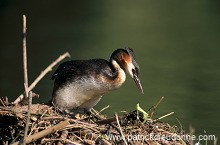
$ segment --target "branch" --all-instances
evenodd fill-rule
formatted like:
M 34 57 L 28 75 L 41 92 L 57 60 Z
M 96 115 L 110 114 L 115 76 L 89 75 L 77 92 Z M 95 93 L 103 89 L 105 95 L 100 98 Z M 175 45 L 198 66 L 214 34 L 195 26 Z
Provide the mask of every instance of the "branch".
M 28 85 L 28 80 L 27 65 L 27 55 L 26 40 L 26 33 L 27 35 L 26 30 L 26 17 L 27 16 L 23 15 L 23 61 L 24 75 L 24 83 L 27 87 Z M 25 94 L 27 95 L 25 95 L 27 98 L 28 94 L 28 88 L 27 90 L 25 86 Z
M 129 145 L 128 144 L 124 135 L 121 128 L 118 117 L 117 113 L 115 111 L 115 115 L 117 123 L 119 127 L 121 136 L 125 144 L 125 145 Z
M 66 119 L 66 121 L 61 122 L 58 124 L 45 130 L 39 132 L 35 134 L 30 136 L 26 139 L 26 143 L 30 143 L 40 138 L 45 136 L 58 130 L 65 127 L 66 126 L 70 124 L 68 119 L 67 121 Z M 11 145 L 17 145 L 21 142 L 17 141 L 19 142 L 15 142 L 14 144 Z
M 52 127 L 37 133 L 33 135 L 32 135 L 26 139 L 26 143 L 29 143 L 35 140 L 47 135 L 56 131 L 70 124 L 68 120 L 64 121 Z
M 31 91 L 42 78 L 50 71 L 52 71 L 52 69 L 54 66 L 65 58 L 68 57 L 70 57 L 70 54 L 67 52 L 65 53 L 58 58 L 52 63 L 43 71 L 41 73 L 35 80 L 28 88 L 29 91 Z M 24 97 L 24 95 L 22 94 L 13 102 L 12 103 L 12 104 L 16 104 L 20 102 Z
M 154 113 L 156 109 L 161 102 L 164 98 L 164 96 L 162 97 L 161 98 L 154 107 L 153 109 L 154 109 L 151 113 L 150 118 L 152 119 Z
M 29 93 L 28 86 L 28 80 L 27 65 L 27 55 L 26 40 L 26 17 L 27 16 L 23 15 L 23 58 L 24 74 L 24 81 L 25 95 L 27 99 Z M 24 140 L 23 145 L 27 144 L 26 143 L 25 141 L 27 136 L 28 128 L 30 120 L 30 109 L 32 101 L 32 96 L 30 92 L 28 107 L 28 115 L 25 128 Z
M 165 115 L 163 115 L 163 116 L 153 120 L 155 122 L 164 118 L 173 114 L 175 113 L 173 112 L 171 112 Z
M 30 122 L 30 116 L 32 101 L 32 91 L 30 91 L 29 94 L 28 110 L 27 119 L 25 129 L 24 137 L 23 144 L 25 145 L 27 142 L 26 141 L 28 130 L 28 129 Z M 26 88 L 27 90 L 27 86 L 25 86 Z

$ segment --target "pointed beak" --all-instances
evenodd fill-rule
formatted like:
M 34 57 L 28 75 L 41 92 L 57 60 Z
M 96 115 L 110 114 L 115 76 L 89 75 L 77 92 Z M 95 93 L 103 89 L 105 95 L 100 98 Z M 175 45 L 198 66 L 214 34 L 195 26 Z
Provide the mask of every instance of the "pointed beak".
M 140 80 L 135 72 L 133 70 L 133 78 L 138 88 L 143 95 L 144 93 L 142 86 L 140 82 Z

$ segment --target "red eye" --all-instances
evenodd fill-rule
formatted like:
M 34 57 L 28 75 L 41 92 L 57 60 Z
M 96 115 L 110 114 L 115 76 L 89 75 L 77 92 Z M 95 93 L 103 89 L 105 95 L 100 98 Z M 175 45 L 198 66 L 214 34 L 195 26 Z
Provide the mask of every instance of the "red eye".
M 132 73 L 136 73 L 135 69 L 132 69 Z

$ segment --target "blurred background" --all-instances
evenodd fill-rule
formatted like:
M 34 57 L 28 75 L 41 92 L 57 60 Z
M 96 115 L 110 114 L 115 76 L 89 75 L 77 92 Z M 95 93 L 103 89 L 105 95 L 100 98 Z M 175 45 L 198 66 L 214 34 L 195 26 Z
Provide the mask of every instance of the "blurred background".
M 117 91 L 104 95 L 100 102 L 94 109 L 100 110 L 108 105 L 112 106 L 103 112 L 110 117 L 114 115 L 114 112 L 127 111 L 133 111 L 138 102 L 143 109 L 147 110 L 157 103 L 162 96 L 166 97 L 157 108 L 154 117 L 156 118 L 171 112 L 175 112 L 175 114 L 161 120 L 173 125 L 180 126 L 177 119 L 181 122 L 182 128 L 188 132 L 190 125 L 195 128 L 197 135 L 212 134 L 219 136 L 220 102 L 220 47 L 220 1 L 216 1 L 198 0 L 194 1 L 188 0 L 181 1 L 163 0 L 154 1 L 148 0 L 140 0 L 135 2 L 131 0 L 91 1 L 36 1 L 0 0 L 0 62 L 1 66 L 0 77 L 0 96 L 8 96 L 11 102 L 23 92 L 22 28 L 22 16 L 24 13 L 27 17 L 27 40 L 29 84 L 53 61 L 60 55 L 67 51 L 72 55 L 71 59 L 79 59 L 104 58 L 108 60 L 112 52 L 116 49 L 128 46 L 133 48 L 141 68 L 141 81 L 145 92 L 144 96 L 139 92 L 132 79 L 128 76 L 124 85 Z M 50 79 L 53 72 L 49 72 L 32 91 L 40 94 L 40 99 L 34 99 L 34 103 L 48 102 L 51 98 L 53 83 Z

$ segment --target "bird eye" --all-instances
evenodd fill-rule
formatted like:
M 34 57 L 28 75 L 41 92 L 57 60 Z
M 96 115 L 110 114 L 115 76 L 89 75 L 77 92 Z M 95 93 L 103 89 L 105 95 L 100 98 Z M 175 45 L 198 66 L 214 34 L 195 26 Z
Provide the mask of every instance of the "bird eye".
M 133 76 L 135 74 L 138 78 L 139 74 L 139 71 L 136 67 L 135 69 L 132 69 Z
M 136 72 L 136 70 L 134 69 L 132 69 L 132 73 L 135 74 Z

